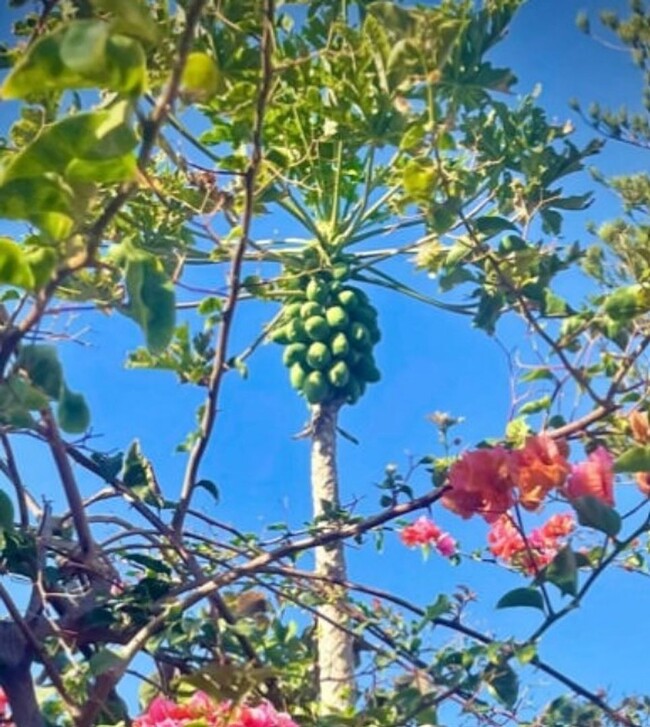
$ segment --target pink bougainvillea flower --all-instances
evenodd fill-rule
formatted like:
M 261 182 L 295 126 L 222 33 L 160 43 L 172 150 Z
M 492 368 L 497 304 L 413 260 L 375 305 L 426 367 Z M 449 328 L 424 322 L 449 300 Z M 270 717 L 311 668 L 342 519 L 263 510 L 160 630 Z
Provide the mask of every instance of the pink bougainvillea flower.
M 488 534 L 488 546 L 493 555 L 519 570 L 531 575 L 536 573 L 551 562 L 565 542 L 563 538 L 569 534 L 575 527 L 575 521 L 571 514 L 554 515 L 542 526 L 533 530 L 525 538 L 516 526 L 511 516 L 506 514 L 493 523 Z
M 512 477 L 519 491 L 519 502 L 526 510 L 534 510 L 538 509 L 550 491 L 563 485 L 571 470 L 570 465 L 566 458 L 567 450 L 565 443 L 557 442 L 547 435 L 542 434 L 528 438 L 524 447 L 511 453 L 510 460 Z
M 133 721 L 134 727 L 183 727 L 190 724 L 195 725 L 203 724 L 207 727 L 226 727 L 228 715 L 232 713 L 232 706 L 230 702 L 215 703 L 205 692 L 197 691 L 187 703 L 180 704 L 161 696 L 154 698 L 150 704 L 145 714 Z
M 437 540 L 435 544 L 436 548 L 441 555 L 448 558 L 454 556 L 457 551 L 457 545 L 455 540 L 447 533 L 443 533 Z
M 444 506 L 464 518 L 468 518 L 475 514 L 480 514 L 489 522 L 494 522 L 514 504 L 513 485 L 508 451 L 503 446 L 467 452 L 451 467 L 449 475 L 449 491 L 445 493 L 441 501 Z
M 283 712 L 277 712 L 271 703 L 265 701 L 254 707 L 244 706 L 239 708 L 236 713 L 233 721 L 229 723 L 228 727 L 299 727 L 288 714 Z
M 455 555 L 457 548 L 456 543 L 452 537 L 447 533 L 443 531 L 434 523 L 425 516 L 422 516 L 412 524 L 405 527 L 400 533 L 400 539 L 407 547 L 422 546 L 435 546 L 440 554 L 447 558 Z
M 425 516 L 422 516 L 413 523 L 405 527 L 400 533 L 400 538 L 404 544 L 410 547 L 418 545 L 427 545 L 436 541 L 442 533 L 441 529 Z
M 567 496 L 571 499 L 589 495 L 600 499 L 610 506 L 614 506 L 613 485 L 614 481 L 613 462 L 613 457 L 604 447 L 600 446 L 589 455 L 587 460 L 573 466 L 572 471 L 565 489 Z
M 216 703 L 206 693 L 198 691 L 187 703 L 180 704 L 163 697 L 157 697 L 150 704 L 145 714 L 134 721 L 134 727 L 215 727 L 299 727 L 287 713 L 277 711 L 271 703 L 264 701 L 255 707 L 247 706 L 234 707 L 230 701 Z

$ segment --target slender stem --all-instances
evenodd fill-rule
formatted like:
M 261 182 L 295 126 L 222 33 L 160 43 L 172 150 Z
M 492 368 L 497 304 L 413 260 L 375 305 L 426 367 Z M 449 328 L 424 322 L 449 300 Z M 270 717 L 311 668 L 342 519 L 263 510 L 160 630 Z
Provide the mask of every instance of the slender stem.
M 208 383 L 208 393 L 203 409 L 198 437 L 190 453 L 179 500 L 172 522 L 172 528 L 177 534 L 182 531 L 185 516 L 193 494 L 202 460 L 207 449 L 217 417 L 217 404 L 228 357 L 229 340 L 239 296 L 241 274 L 246 246 L 250 236 L 255 204 L 255 185 L 258 171 L 262 161 L 263 127 L 265 110 L 270 95 L 273 71 L 272 61 L 273 49 L 275 0 L 265 0 L 262 38 L 260 47 L 261 61 L 261 76 L 256 105 L 250 162 L 245 175 L 245 202 L 241 226 L 242 232 L 234 253 L 230 273 L 230 287 L 222 315 L 214 359 Z

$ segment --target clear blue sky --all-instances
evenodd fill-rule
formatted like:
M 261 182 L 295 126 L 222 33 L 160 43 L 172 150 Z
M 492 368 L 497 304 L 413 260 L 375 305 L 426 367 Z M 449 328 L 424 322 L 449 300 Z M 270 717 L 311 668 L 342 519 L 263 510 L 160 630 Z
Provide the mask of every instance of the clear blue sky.
M 372 297 L 379 310 L 383 337 L 376 354 L 384 377 L 356 406 L 343 410 L 342 426 L 360 440 L 359 447 L 342 440 L 340 446 L 343 501 L 359 500 L 358 511 L 370 512 L 378 506 L 375 483 L 381 480 L 386 463 L 393 462 L 405 470 L 410 457 L 437 451 L 436 432 L 425 416 L 438 409 L 467 418 L 459 432 L 467 446 L 485 437 L 502 435 L 510 403 L 506 362 L 501 349 L 483 334 L 471 329 L 468 322 L 378 289 Z M 308 443 L 291 439 L 308 418 L 305 405 L 290 389 L 277 346 L 264 346 L 250 362 L 250 377 L 246 382 L 233 373 L 225 380 L 216 435 L 201 473 L 219 484 L 223 502 L 216 508 L 206 496 L 202 504 L 219 518 L 254 531 L 282 519 L 296 526 L 309 519 Z M 85 345 L 66 344 L 64 351 L 71 386 L 85 394 L 91 406 L 98 447 L 124 449 L 137 436 L 145 452 L 156 463 L 160 482 L 169 494 L 178 491 L 185 460 L 173 450 L 191 428 L 200 393 L 179 385 L 170 374 L 122 370 L 125 354 L 141 342 L 139 332 L 127 320 L 96 314 L 67 321 L 67 331 L 80 334 Z M 574 26 L 577 10 L 624 9 L 620 1 L 530 0 L 514 23 L 509 36 L 493 58 L 513 68 L 519 78 L 518 92 L 525 93 L 541 82 L 543 91 L 540 102 L 553 117 L 574 119 L 581 142 L 592 136 L 568 107 L 569 98 L 635 107 L 640 96 L 640 80 L 626 55 L 609 50 L 580 34 Z M 546 635 L 541 656 L 593 689 L 614 686 L 616 694 L 647 688 L 647 675 L 638 665 L 645 663 L 650 636 L 643 579 L 614 571 L 598 585 L 582 609 Z M 395 590 L 422 604 L 464 582 L 477 592 L 479 600 L 469 612 L 468 623 L 499 635 L 526 634 L 539 616 L 493 610 L 499 595 L 525 581 L 491 566 L 467 563 L 457 570 L 434 556 L 426 563 L 388 536 L 384 556 L 351 550 L 351 578 Z M 598 189 L 595 204 L 585 213 L 567 219 L 564 238 L 587 240 L 584 226 L 588 220 L 604 220 L 619 212 L 612 194 Z M 648 156 L 612 144 L 593 162 L 608 173 L 647 168 Z M 239 308 L 232 351 L 245 347 L 254 331 L 271 316 L 269 308 L 247 303 Z M 433 515 L 459 539 L 466 551 L 483 544 L 487 528 L 482 522 L 464 522 L 443 512 Z M 51 495 L 50 484 L 56 482 L 48 463 L 30 458 L 23 464 L 36 495 Z M 252 232 L 265 238 L 273 223 L 262 219 Z M 412 482 L 418 492 L 428 489 L 424 472 Z M 413 284 L 433 292 L 434 284 L 421 275 Z M 549 680 L 535 675 L 527 680 L 541 689 Z M 97 484 L 80 473 L 87 495 Z M 586 175 L 577 180 L 577 189 L 589 189 L 590 181 Z M 0 107 L 0 119 L 6 123 L 10 111 Z M 538 703 L 541 692 L 529 696 Z

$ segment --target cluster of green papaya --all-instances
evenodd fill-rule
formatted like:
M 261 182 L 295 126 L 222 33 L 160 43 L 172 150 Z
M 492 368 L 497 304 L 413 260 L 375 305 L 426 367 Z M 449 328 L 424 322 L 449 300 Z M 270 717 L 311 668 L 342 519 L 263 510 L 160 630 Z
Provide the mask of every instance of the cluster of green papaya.
M 353 405 L 364 392 L 367 384 L 377 382 L 380 376 L 373 354 L 373 346 L 381 339 L 377 321 L 377 312 L 364 292 L 358 288 L 345 284 L 330 273 L 324 272 L 305 276 L 284 304 L 279 320 L 270 333 L 270 339 L 284 346 L 283 361 L 289 370 L 290 382 L 312 405 L 341 399 Z

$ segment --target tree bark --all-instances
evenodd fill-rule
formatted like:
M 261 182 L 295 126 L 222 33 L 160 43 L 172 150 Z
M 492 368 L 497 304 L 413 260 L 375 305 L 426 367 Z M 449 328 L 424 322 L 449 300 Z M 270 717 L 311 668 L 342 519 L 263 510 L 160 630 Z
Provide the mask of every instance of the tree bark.
M 344 589 L 333 586 L 328 589 L 328 602 L 318 609 L 317 630 L 318 670 L 321 714 L 329 714 L 344 709 L 353 702 L 355 689 L 354 670 L 353 636 L 336 625 L 346 626 L 349 620 L 345 608 L 346 594 Z M 330 403 L 312 406 L 311 480 L 314 518 L 323 518 L 320 527 L 327 526 L 328 513 L 340 509 L 336 451 L 336 433 L 339 405 Z M 347 575 L 343 542 L 336 543 L 315 549 L 315 573 L 326 578 L 345 579 Z
M 32 659 L 29 647 L 16 625 L 9 621 L 0 621 L 0 685 L 4 690 L 10 704 L 13 724 L 17 727 L 45 727 L 45 723 L 37 701 L 31 671 Z

